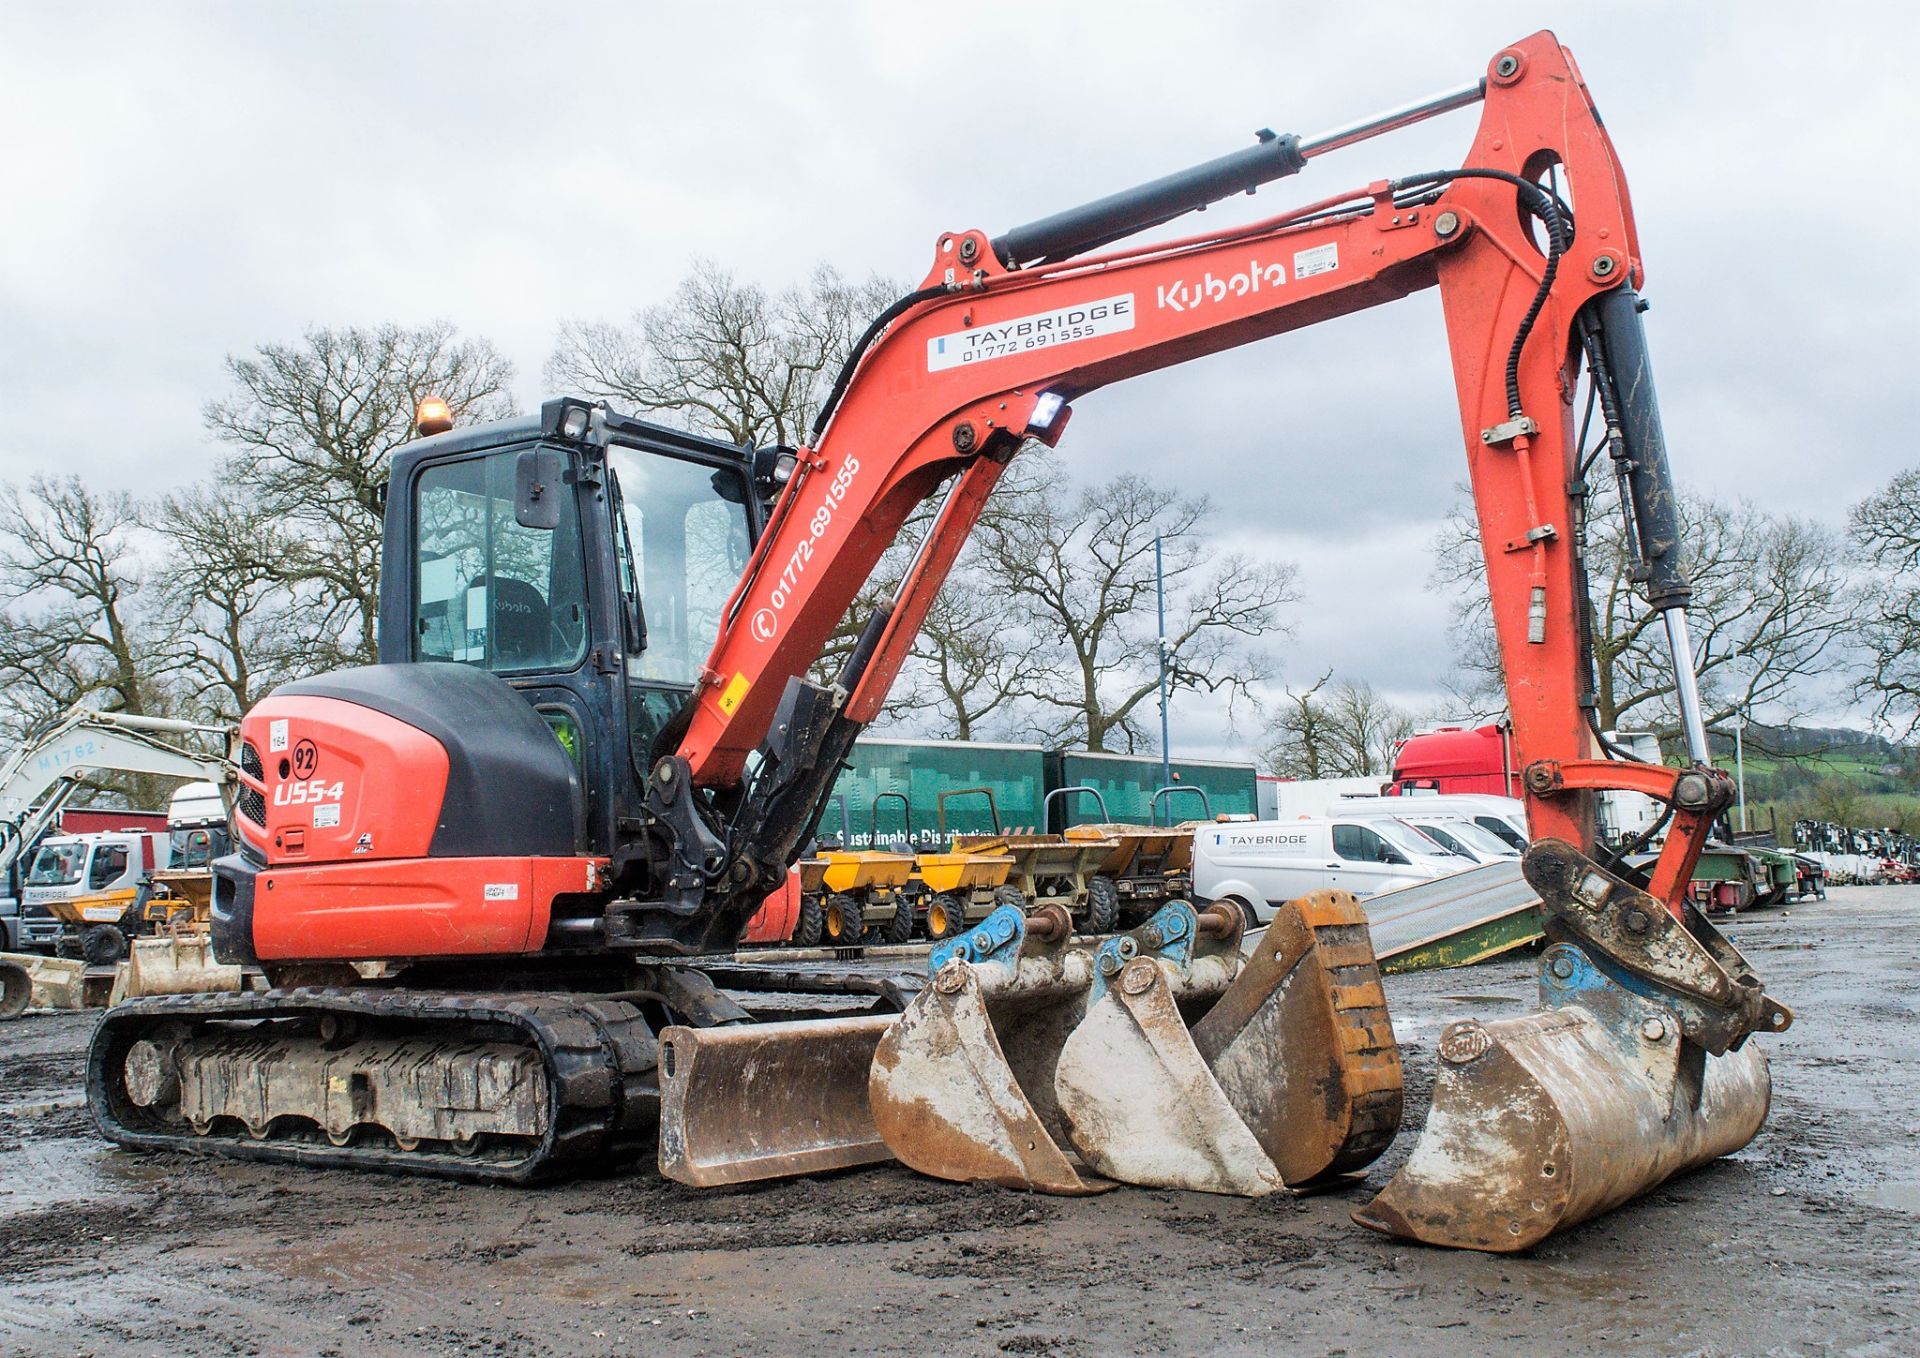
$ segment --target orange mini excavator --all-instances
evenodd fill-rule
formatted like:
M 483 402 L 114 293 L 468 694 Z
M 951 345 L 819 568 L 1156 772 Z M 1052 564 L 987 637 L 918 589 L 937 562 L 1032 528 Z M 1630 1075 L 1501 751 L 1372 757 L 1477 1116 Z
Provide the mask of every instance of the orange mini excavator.
M 531 419 L 435 433 L 392 461 L 378 663 L 282 686 L 244 718 L 238 853 L 219 862 L 213 927 L 220 957 L 265 969 L 270 992 L 140 999 L 109 1012 L 87 1071 L 94 1119 L 120 1144 L 521 1181 L 657 1146 L 664 1169 L 691 1182 L 721 1182 L 894 1156 L 928 1172 L 1080 1193 L 1120 1180 L 1243 1193 L 1281 1192 L 1367 1164 L 1396 1134 L 1401 1073 L 1362 914 L 1341 892 L 1284 903 L 1258 941 L 1233 909 L 1175 900 L 1132 933 L 1084 940 L 1057 911 L 1006 906 L 911 973 L 849 961 L 770 964 L 734 951 L 749 919 L 799 855 L 854 737 L 874 716 L 995 482 L 1024 445 L 1059 441 L 1075 400 L 1106 384 L 1436 287 L 1445 312 L 1469 467 L 1534 839 L 1524 865 L 1549 920 L 1538 1013 L 1447 1028 L 1427 1130 L 1404 1170 L 1356 1218 L 1372 1227 L 1451 1245 L 1516 1249 L 1750 1139 L 1766 1114 L 1769 1076 L 1751 1035 L 1790 1023 L 1734 949 L 1685 900 L 1692 866 L 1731 785 L 1710 767 L 1687 631 L 1688 576 L 1640 317 L 1641 254 L 1620 164 L 1572 58 L 1545 32 L 1501 50 L 1471 84 L 1318 136 L 1273 135 L 1211 162 L 1004 233 L 941 233 L 926 280 L 876 318 L 839 374 L 805 448 L 741 450 L 563 399 Z M 1616 477 L 1640 580 L 1667 628 L 1688 768 L 1620 759 L 1596 731 L 1584 543 L 1590 485 Z M 1463 165 L 1370 184 L 1271 216 L 1141 245 L 1115 243 L 1284 176 L 1350 144 L 1471 105 L 1481 120 Z M 938 495 L 938 511 L 892 602 L 874 612 L 832 684 L 807 673 L 913 509 Z M 1593 798 L 1598 789 L 1634 789 L 1669 807 L 1664 849 L 1645 878 L 1595 855 Z M 1582 378 L 1595 441 L 1575 437 Z

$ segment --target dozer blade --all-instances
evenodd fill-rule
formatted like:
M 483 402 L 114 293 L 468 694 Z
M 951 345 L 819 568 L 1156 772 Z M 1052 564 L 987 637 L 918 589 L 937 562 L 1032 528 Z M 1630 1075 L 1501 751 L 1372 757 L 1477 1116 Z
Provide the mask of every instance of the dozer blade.
M 1764 1123 L 1771 1096 L 1766 1058 L 1747 1039 L 1756 1031 L 1782 1031 L 1792 1014 L 1765 995 L 1736 949 L 1694 913 L 1678 921 L 1648 895 L 1606 873 L 1566 844 L 1546 839 L 1531 847 L 1524 863 L 1527 878 L 1540 892 L 1554 944 L 1541 959 L 1541 1013 L 1496 1021 L 1455 1023 L 1442 1034 L 1430 1119 L 1410 1159 L 1376 1199 L 1352 1214 L 1361 1225 L 1435 1244 L 1493 1251 L 1521 1250 L 1559 1229 L 1600 1214 L 1680 1173 L 1745 1145 Z
M 1237 1113 L 1199 1053 L 1168 986 L 1171 964 L 1149 957 L 1135 957 L 1091 1005 L 1062 1048 L 1056 1075 L 1056 1092 L 1075 1147 L 1103 1175 L 1141 1185 L 1257 1197 L 1283 1189 L 1282 1175 Z
M 1369 1165 L 1397 1135 L 1402 1111 L 1402 1070 L 1364 912 L 1351 893 L 1328 890 L 1279 906 L 1260 946 L 1218 1003 L 1192 1028 L 1192 1041 L 1229 1101 L 1290 1186 L 1298 1188 Z
M 891 1159 L 868 1108 L 867 1082 L 876 1047 L 898 1016 L 879 1015 L 701 1028 L 670 1026 L 661 1034 L 658 1070 L 661 1094 L 658 1168 L 669 1178 L 696 1187 L 719 1186 L 792 1175 L 818 1173 Z
M 1059 1147 L 1010 1066 L 990 1019 L 978 967 L 958 959 L 946 963 L 879 1043 L 872 1065 L 869 1089 L 873 1119 L 887 1145 L 900 1160 L 921 1173 L 958 1182 L 986 1182 L 1062 1195 L 1086 1195 L 1112 1186 L 1084 1178 Z M 1044 1057 L 1029 1057 L 1044 1066 Z

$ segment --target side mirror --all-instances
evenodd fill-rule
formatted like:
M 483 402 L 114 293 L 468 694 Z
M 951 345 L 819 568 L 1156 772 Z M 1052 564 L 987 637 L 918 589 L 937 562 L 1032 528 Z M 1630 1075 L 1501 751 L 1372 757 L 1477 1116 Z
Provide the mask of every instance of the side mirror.
M 557 528 L 561 520 L 565 469 L 564 459 L 557 451 L 547 448 L 533 448 L 519 454 L 515 466 L 515 519 L 521 527 L 550 531 Z

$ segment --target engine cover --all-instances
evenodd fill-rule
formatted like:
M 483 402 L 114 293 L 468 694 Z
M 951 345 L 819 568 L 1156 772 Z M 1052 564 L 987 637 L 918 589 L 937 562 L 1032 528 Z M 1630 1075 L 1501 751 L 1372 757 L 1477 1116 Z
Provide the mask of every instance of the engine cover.
M 386 858 L 565 856 L 579 851 L 582 833 L 582 790 L 572 761 L 531 705 L 498 677 L 462 664 L 423 663 L 352 668 L 281 686 L 242 720 L 243 766 L 263 784 L 257 798 L 242 797 L 240 831 L 259 857 L 272 866 Z
M 243 852 L 214 864 L 213 942 L 226 962 L 493 954 L 536 950 L 542 946 L 554 897 L 598 890 L 602 864 L 583 855 L 583 797 L 574 763 L 531 705 L 498 677 L 461 664 L 424 663 L 354 668 L 282 686 L 254 708 L 241 723 L 243 785 L 236 820 Z

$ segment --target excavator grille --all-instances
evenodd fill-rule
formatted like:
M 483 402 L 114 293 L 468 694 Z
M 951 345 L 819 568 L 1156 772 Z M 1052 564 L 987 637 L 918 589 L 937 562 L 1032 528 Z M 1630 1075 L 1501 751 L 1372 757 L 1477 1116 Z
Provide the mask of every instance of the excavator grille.
M 239 813 L 254 823 L 264 828 L 266 807 L 264 797 L 252 788 L 242 784 L 237 799 Z M 242 741 L 239 766 L 248 777 L 263 781 L 264 769 L 257 749 L 251 741 Z

